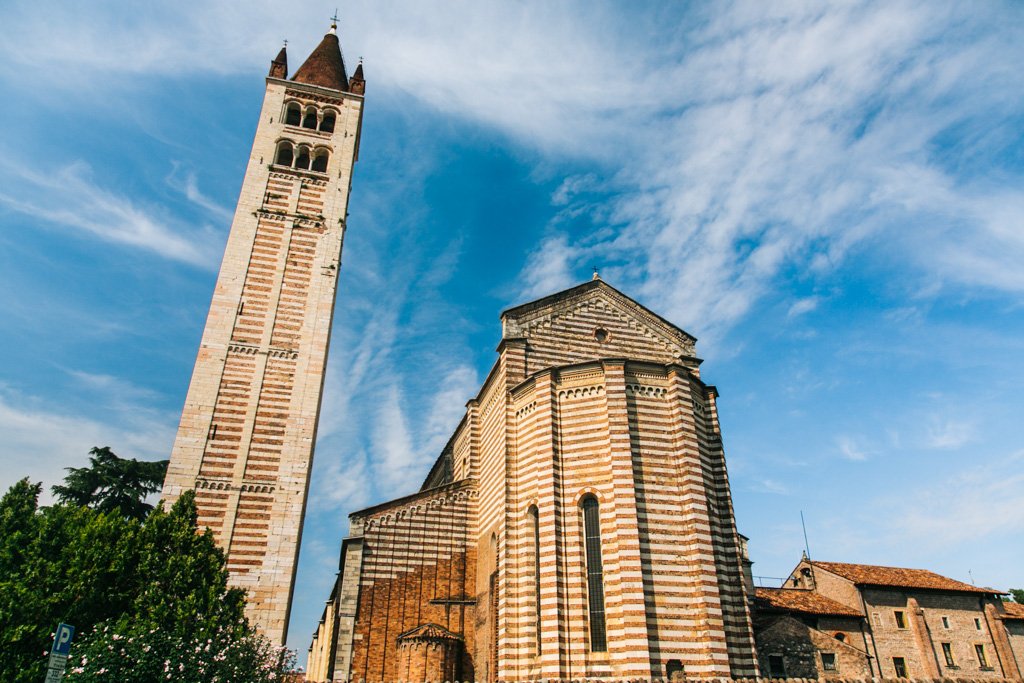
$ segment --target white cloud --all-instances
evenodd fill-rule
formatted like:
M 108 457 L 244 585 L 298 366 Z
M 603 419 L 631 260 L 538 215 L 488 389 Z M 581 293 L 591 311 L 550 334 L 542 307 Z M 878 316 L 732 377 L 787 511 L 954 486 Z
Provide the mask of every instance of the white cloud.
M 0 433 L 4 434 L 5 461 L 0 476 L 0 486 L 4 491 L 23 476 L 44 483 L 44 502 L 50 501 L 49 487 L 62 481 L 66 473 L 64 467 L 86 467 L 88 451 L 95 446 L 110 446 L 119 456 L 150 460 L 166 459 L 171 449 L 175 426 L 173 418 L 138 405 L 134 411 L 128 409 L 125 395 L 115 399 L 109 422 L 69 413 L 35 397 L 26 396 L 4 390 L 0 395 Z M 97 382 L 107 391 L 112 385 L 102 377 Z M 106 402 L 105 396 L 98 396 L 97 402 Z M 88 382 L 90 376 L 82 375 Z
M 820 297 L 814 296 L 799 299 L 792 304 L 787 313 L 787 318 L 794 318 L 809 312 L 816 310 L 820 303 Z
M 969 421 L 950 419 L 944 419 L 935 417 L 927 428 L 926 445 L 931 448 L 938 449 L 954 450 L 960 448 L 970 442 L 975 434 L 975 424 Z
M 853 461 L 865 461 L 871 454 L 870 450 L 864 447 L 856 438 L 845 435 L 841 435 L 836 438 L 835 442 L 840 453 L 845 459 Z
M 1024 517 L 1019 513 L 1024 507 L 1024 450 L 981 463 L 975 463 L 944 481 L 910 492 L 901 508 L 901 514 L 889 520 L 887 541 L 894 546 L 908 544 L 925 545 L 925 549 L 969 543 L 974 547 L 979 547 L 985 539 L 1001 539 L 1024 533 Z
M 198 231 L 180 224 L 170 225 L 170 219 L 161 217 L 159 211 L 144 207 L 95 183 L 89 166 L 82 162 L 73 163 L 44 174 L 26 170 L 27 166 L 22 166 L 8 162 L 0 162 L 0 178 L 5 189 L 0 191 L 0 205 L 73 234 L 84 231 L 105 241 L 141 248 L 171 259 L 208 268 L 215 266 L 210 257 L 211 250 L 203 248 L 211 242 L 212 230 Z

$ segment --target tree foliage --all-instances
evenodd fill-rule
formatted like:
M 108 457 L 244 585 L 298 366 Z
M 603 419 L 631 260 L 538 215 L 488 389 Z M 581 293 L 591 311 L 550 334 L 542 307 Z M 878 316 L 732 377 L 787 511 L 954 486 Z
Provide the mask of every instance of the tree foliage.
M 228 588 L 224 556 L 209 533 L 197 534 L 194 495 L 185 493 L 168 512 L 158 507 L 142 521 L 73 504 L 38 508 L 39 485 L 22 480 L 0 500 L 0 680 L 14 683 L 42 681 L 53 629 L 59 621 L 75 625 L 77 630 L 66 680 L 71 682 L 160 680 L 251 683 L 278 680 L 289 661 L 246 623 L 243 592 Z
M 74 505 L 85 506 L 107 513 L 117 513 L 132 519 L 143 520 L 153 507 L 145 501 L 147 496 L 160 490 L 168 465 L 168 460 L 154 462 L 120 458 L 108 447 L 93 447 L 90 452 L 90 466 L 83 468 L 66 468 L 69 473 L 65 478 L 65 484 L 51 487 L 53 494 L 62 502 Z
M 1008 591 L 1013 599 L 1013 601 L 1024 605 L 1024 589 L 1018 588 L 1012 588 Z

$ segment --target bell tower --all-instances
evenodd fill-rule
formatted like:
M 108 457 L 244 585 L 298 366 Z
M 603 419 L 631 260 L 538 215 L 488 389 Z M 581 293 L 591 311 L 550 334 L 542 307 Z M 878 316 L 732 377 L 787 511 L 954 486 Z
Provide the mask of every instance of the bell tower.
M 290 79 L 284 47 L 271 64 L 260 117 L 163 488 L 162 498 L 170 504 L 186 490 L 195 489 L 200 528 L 209 527 L 226 553 L 231 585 L 247 590 L 249 619 L 277 644 L 285 641 L 321 400 L 353 169 L 358 156 L 365 83 L 361 63 L 350 78 L 347 74 L 334 23 L 329 32 Z

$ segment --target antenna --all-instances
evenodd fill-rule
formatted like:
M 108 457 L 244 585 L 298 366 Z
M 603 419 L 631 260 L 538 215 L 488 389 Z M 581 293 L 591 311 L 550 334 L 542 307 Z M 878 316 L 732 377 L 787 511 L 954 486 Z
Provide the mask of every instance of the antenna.
M 967 571 L 971 581 L 972 586 L 973 585 L 975 585 L 975 582 L 973 578 L 973 575 L 970 569 Z
M 810 553 L 807 532 L 804 517 L 803 511 L 801 509 L 800 514 L 801 522 L 805 544 L 805 553 L 808 559 L 810 559 L 811 555 Z
M 811 555 L 810 553 L 806 526 L 802 509 L 800 515 L 805 545 L 805 556 L 808 562 L 808 565 L 810 569 L 810 575 L 814 590 L 817 590 L 816 577 L 814 571 L 814 564 L 811 560 Z

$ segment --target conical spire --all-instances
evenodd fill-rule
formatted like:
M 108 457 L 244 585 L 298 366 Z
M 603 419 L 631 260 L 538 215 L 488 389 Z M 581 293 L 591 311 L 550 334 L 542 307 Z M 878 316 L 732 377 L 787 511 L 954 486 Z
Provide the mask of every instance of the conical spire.
M 287 63 L 286 42 L 279 52 L 276 58 L 272 61 L 269 73 L 269 77 L 284 79 L 287 79 Z
M 343 91 L 348 89 L 348 80 L 338 38 L 336 32 L 336 24 L 332 24 L 331 29 L 302 65 L 295 73 L 292 80 L 299 82 Z
M 365 94 L 365 81 L 363 73 L 363 65 L 361 59 L 349 83 L 349 91 L 354 94 L 361 95 Z

